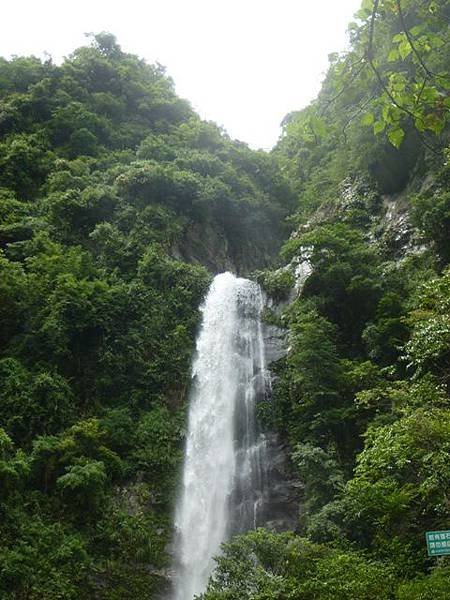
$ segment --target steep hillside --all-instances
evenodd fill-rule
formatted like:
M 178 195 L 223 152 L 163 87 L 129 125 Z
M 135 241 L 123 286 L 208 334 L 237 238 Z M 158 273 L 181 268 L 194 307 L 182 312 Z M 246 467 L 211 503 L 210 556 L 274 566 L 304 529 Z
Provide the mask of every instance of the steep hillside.
M 285 117 L 283 136 L 274 151 L 284 173 L 288 173 L 298 196 L 298 208 L 290 220 L 294 230 L 282 249 L 277 268 L 256 275 L 274 301 L 265 318 L 285 331 L 287 354 L 271 366 L 275 376 L 273 397 L 259 408 L 266 428 L 277 431 L 289 444 L 294 476 L 304 483 L 295 533 L 278 534 L 261 529 L 230 541 L 204 599 L 295 598 L 329 600 L 427 600 L 448 598 L 449 558 L 428 558 L 424 531 L 447 530 L 450 522 L 450 421 L 449 398 L 450 366 L 450 253 L 449 56 L 448 52 L 450 5 L 447 1 L 364 1 L 356 22 L 350 25 L 350 50 L 330 57 L 330 67 L 318 98 L 308 108 Z
M 200 303 L 213 272 L 227 268 L 243 271 L 266 264 L 278 250 L 284 233 L 283 219 L 294 199 L 288 181 L 278 171 L 275 158 L 231 140 L 213 124 L 201 121 L 186 102 L 177 97 L 163 69 L 122 52 L 112 35 L 99 34 L 59 66 L 30 57 L 0 61 L 0 533 L 0 596 L 5 599 L 108 598 L 149 598 L 160 581 L 159 573 L 167 561 L 164 549 L 170 536 L 174 488 L 183 447 L 185 395 Z

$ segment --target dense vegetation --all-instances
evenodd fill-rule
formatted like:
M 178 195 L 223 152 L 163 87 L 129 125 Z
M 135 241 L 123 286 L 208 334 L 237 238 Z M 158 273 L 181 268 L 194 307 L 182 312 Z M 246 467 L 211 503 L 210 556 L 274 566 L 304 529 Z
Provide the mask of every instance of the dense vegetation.
M 123 52 L 111 34 L 99 34 L 60 65 L 32 58 L 0 59 L 0 540 L 0 596 L 6 600 L 143 599 L 155 597 L 163 588 L 173 501 L 184 438 L 186 389 L 200 303 L 214 270 L 230 267 L 245 272 L 266 267 L 289 234 L 277 266 L 256 275 L 277 302 L 289 297 L 297 265 L 307 260 L 313 268 L 299 296 L 271 319 L 286 328 L 290 352 L 273 366 L 277 376 L 272 399 L 260 409 L 264 426 L 278 431 L 289 446 L 294 473 L 303 483 L 297 531 L 283 534 L 260 530 L 233 539 L 226 546 L 204 600 L 444 600 L 449 597 L 450 563 L 426 558 L 424 530 L 450 529 L 450 242 L 450 156 L 448 148 L 450 3 L 446 0 L 364 0 L 357 22 L 350 25 L 351 47 L 344 55 L 334 55 L 320 95 L 310 107 L 286 116 L 283 136 L 272 153 L 255 152 L 229 138 L 213 124 L 203 122 L 176 93 L 164 70 Z
M 367 599 L 428 600 L 449 598 L 450 562 L 427 558 L 424 531 L 450 528 L 450 388 L 450 226 L 448 125 L 449 115 L 449 3 L 445 1 L 364 1 L 356 23 L 350 24 L 351 49 L 343 55 L 334 55 L 320 95 L 311 106 L 284 119 L 284 135 L 274 151 L 284 172 L 289 172 L 299 198 L 299 208 L 291 219 L 296 229 L 282 249 L 279 270 L 260 272 L 259 279 L 276 301 L 288 299 L 297 266 L 308 263 L 313 270 L 304 283 L 302 293 L 280 313 L 268 316 L 287 330 L 289 353 L 274 366 L 277 377 L 272 400 L 260 409 L 267 427 L 276 428 L 289 442 L 293 467 L 303 486 L 297 534 L 277 534 L 261 530 L 233 539 L 226 547 L 204 600 Z
M 212 275 L 202 265 L 219 268 L 224 260 L 243 269 L 265 264 L 279 244 L 292 194 L 273 157 L 233 142 L 213 124 L 200 121 L 186 102 L 178 98 L 162 68 L 150 66 L 134 56 L 123 53 L 111 34 L 100 34 L 59 66 L 30 57 L 0 61 L 0 533 L 0 597 L 14 599 L 147 598 L 161 581 L 160 572 L 168 560 L 164 550 L 171 534 L 171 512 L 183 441 L 185 395 L 200 303 Z

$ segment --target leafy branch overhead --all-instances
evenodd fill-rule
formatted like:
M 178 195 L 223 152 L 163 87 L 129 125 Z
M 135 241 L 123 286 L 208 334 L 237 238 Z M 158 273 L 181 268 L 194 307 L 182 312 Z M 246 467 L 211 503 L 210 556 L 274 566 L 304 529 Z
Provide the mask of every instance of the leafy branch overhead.
M 350 24 L 349 30 L 351 47 L 347 53 L 330 55 L 330 67 L 322 91 L 314 105 L 286 122 L 286 130 L 293 129 L 307 143 L 313 143 L 326 136 L 345 136 L 349 126 L 361 126 L 371 128 L 375 135 L 385 134 L 390 143 L 396 148 L 400 147 L 408 131 L 415 130 L 427 147 L 434 147 L 427 138 L 441 135 L 450 119 L 450 79 L 448 66 L 449 46 L 448 21 L 450 17 L 450 3 L 446 0 L 365 0 L 356 16 L 358 20 Z

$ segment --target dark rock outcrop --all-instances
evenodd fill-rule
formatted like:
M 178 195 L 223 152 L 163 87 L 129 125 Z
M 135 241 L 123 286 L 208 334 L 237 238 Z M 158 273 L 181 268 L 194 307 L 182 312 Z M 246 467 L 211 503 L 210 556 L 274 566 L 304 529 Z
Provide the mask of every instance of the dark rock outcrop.
M 291 463 L 288 456 L 288 449 L 277 433 L 266 433 L 265 437 L 267 446 L 266 461 L 266 472 L 268 484 L 265 493 L 263 512 L 260 516 L 261 524 L 268 529 L 276 531 L 296 530 L 298 525 L 299 506 L 303 485 L 296 477 Z

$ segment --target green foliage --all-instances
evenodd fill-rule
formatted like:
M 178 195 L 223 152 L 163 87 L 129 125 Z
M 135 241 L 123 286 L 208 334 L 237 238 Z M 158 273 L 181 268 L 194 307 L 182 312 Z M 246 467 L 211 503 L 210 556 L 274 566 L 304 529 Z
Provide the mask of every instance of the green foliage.
M 79 48 L 60 65 L 34 58 L 0 59 L 0 512 L 1 516 L 0 597 L 10 600 L 93 598 L 100 600 L 148 599 L 162 585 L 159 571 L 166 563 L 173 501 L 182 457 L 187 386 L 200 305 L 212 277 L 203 264 L 214 270 L 225 261 L 245 270 L 264 267 L 277 250 L 286 231 L 283 221 L 295 201 L 290 183 L 280 169 L 276 158 L 233 141 L 215 124 L 201 121 L 186 101 L 179 99 L 163 68 L 123 52 L 112 34 L 90 35 L 91 45 Z
M 448 355 L 450 347 L 450 271 L 446 270 L 441 277 L 433 279 L 421 287 L 414 308 L 410 316 L 410 322 L 412 326 L 412 333 L 411 338 L 406 346 L 407 357 L 411 366 L 416 369 L 418 375 L 428 371 L 434 374 L 447 383 L 450 375 L 448 361 Z
M 281 378 L 275 389 L 276 406 L 279 412 L 278 417 L 284 427 L 288 427 L 296 441 L 309 439 L 311 435 L 330 439 L 330 422 L 323 417 L 326 411 L 333 412 L 338 394 L 337 390 L 339 373 L 338 360 L 334 337 L 335 331 L 331 323 L 319 315 L 315 309 L 296 303 L 292 308 L 290 345 L 291 349 L 287 357 L 278 367 Z
M 283 121 L 283 135 L 275 150 L 286 172 L 290 174 L 299 197 L 298 221 L 303 224 L 319 206 L 323 209 L 313 217 L 315 222 L 334 209 L 339 219 L 346 218 L 342 211 L 340 183 L 347 179 L 354 180 L 366 175 L 380 193 L 394 193 L 402 190 L 418 170 L 440 158 L 447 139 L 449 118 L 448 91 L 450 83 L 448 54 L 446 44 L 449 5 L 447 0 L 421 0 L 415 3 L 408 0 L 377 0 L 366 3 L 349 27 L 350 44 L 347 51 L 330 55 L 328 72 L 318 98 L 305 109 L 288 114 Z M 440 228 L 442 234 L 431 233 L 429 224 L 422 223 L 428 237 L 443 235 L 445 224 L 436 222 L 434 228 Z M 364 200 L 364 194 L 358 193 L 359 199 Z
M 288 299 L 289 295 L 293 288 L 295 283 L 295 278 L 291 271 L 287 269 L 274 271 L 256 272 L 256 281 L 262 286 L 265 291 L 274 301 L 279 302 Z
M 50 170 L 51 164 L 51 155 L 44 141 L 40 139 L 38 135 L 22 133 L 22 134 L 7 137 L 0 145 L 0 185 L 12 189 L 20 199 L 29 199 L 34 196 Z
M 446 162 L 436 178 L 433 186 L 427 191 L 413 198 L 413 217 L 418 225 L 423 230 L 426 240 L 434 242 L 441 264 L 445 265 L 450 262 L 450 251 L 448 241 L 450 233 L 450 195 L 447 190 L 450 179 L 450 152 L 446 148 Z
M 172 416 L 166 407 L 160 406 L 143 415 L 137 427 L 134 455 L 134 459 L 137 468 L 145 474 L 144 476 L 152 486 L 155 502 L 161 497 L 171 497 L 170 493 L 174 491 L 176 468 L 181 463 L 182 449 L 181 444 L 183 423 Z
M 261 529 L 233 539 L 224 548 L 224 555 L 217 558 L 217 568 L 206 592 L 200 597 L 205 600 L 243 600 L 255 598 L 263 600 L 281 600 L 287 598 L 301 598 L 307 600 L 350 600 L 354 598 L 369 600 L 394 598 L 393 592 L 395 581 L 388 567 L 380 563 L 368 560 L 354 552 L 341 552 L 317 545 L 289 533 L 274 534 Z
M 279 319 L 287 329 L 288 354 L 275 365 L 274 405 L 268 421 L 289 439 L 292 462 L 304 487 L 298 525 L 301 535 L 344 554 L 350 548 L 363 550 L 370 560 L 384 560 L 399 580 L 391 580 L 388 597 L 409 598 L 445 597 L 446 567 L 429 572 L 431 562 L 426 555 L 424 531 L 447 528 L 450 511 L 448 503 L 448 386 L 449 382 L 448 305 L 448 150 L 448 55 L 445 51 L 449 8 L 447 1 L 372 0 L 363 3 L 355 23 L 350 24 L 350 48 L 345 53 L 330 55 L 330 66 L 320 94 L 310 106 L 285 117 L 282 137 L 274 152 L 292 179 L 298 196 L 297 212 L 290 220 L 298 227 L 282 248 L 281 261 L 309 260 L 312 268 L 301 293 Z M 278 597 L 271 587 L 253 587 L 254 597 Z M 306 592 L 286 588 L 280 597 L 307 598 Z M 386 208 L 395 205 L 404 220 L 399 225 Z M 348 598 L 365 597 L 346 581 Z M 223 598 L 229 581 L 224 576 L 221 588 L 210 588 Z M 408 230 L 408 215 L 419 231 Z M 281 590 L 286 579 L 273 577 Z M 330 587 L 339 595 L 339 580 Z M 245 573 L 255 568 L 246 563 Z
M 283 249 L 285 256 L 287 251 L 289 256 L 299 251 L 305 252 L 314 270 L 305 283 L 304 292 L 305 296 L 315 298 L 319 308 L 326 317 L 345 331 L 346 339 L 353 345 L 358 345 L 364 324 L 373 313 L 381 291 L 377 271 L 379 260 L 376 251 L 365 243 L 360 231 L 346 224 L 333 223 L 320 225 L 290 241 L 289 245 Z
M 109 507 L 96 524 L 96 546 L 98 557 L 95 567 L 96 584 L 94 598 L 117 599 L 128 599 L 151 596 L 162 583 L 157 571 L 166 564 L 164 550 L 169 538 L 169 518 L 153 511 L 148 507 L 152 496 L 145 484 L 141 483 L 123 488 L 114 505 Z
M 105 464 L 101 461 L 87 461 L 81 464 L 66 467 L 66 473 L 58 478 L 56 482 L 56 487 L 63 495 L 70 499 L 69 501 L 75 503 L 83 509 L 88 510 L 96 510 L 101 501 L 103 494 L 107 478 L 105 470 Z
M 0 429 L 0 498 L 3 499 L 13 496 L 16 490 L 21 488 L 29 471 L 28 463 L 24 454 L 22 451 L 15 452 L 12 441 L 4 430 Z
M 86 574 L 90 566 L 90 561 L 85 542 L 81 536 L 73 533 L 59 523 L 50 523 L 37 514 L 32 520 L 18 508 L 10 508 L 9 520 L 14 519 L 14 528 L 2 537 L 2 547 L 0 551 L 0 589 L 4 600 L 16 600 L 16 598 L 28 598 L 32 600 L 43 598 L 50 600 L 74 600 L 87 591 Z
M 399 568 L 410 575 L 424 563 L 424 530 L 445 529 L 449 514 L 448 495 L 448 456 L 449 414 L 448 409 L 424 409 L 420 408 L 409 412 L 392 424 L 380 427 L 373 426 L 367 431 L 365 448 L 358 458 L 355 476 L 348 482 L 343 496 L 346 523 L 353 535 L 366 545 L 372 545 L 377 555 L 387 557 L 395 551 L 395 561 Z
M 6 429 L 16 442 L 29 443 L 35 436 L 45 434 L 55 434 L 66 426 L 74 419 L 73 402 L 73 393 L 67 382 L 59 374 L 43 371 L 36 374 L 30 373 L 18 360 L 11 358 L 0 359 L 0 390 L 1 424 Z
M 409 330 L 405 322 L 405 309 L 399 294 L 389 290 L 380 300 L 375 311 L 374 321 L 368 324 L 362 334 L 362 338 L 367 348 L 368 354 L 370 358 L 383 366 L 387 366 L 394 363 L 398 360 L 401 350 L 408 338 Z
M 430 575 L 401 585 L 398 591 L 398 600 L 445 600 L 448 594 L 448 582 L 450 574 L 449 568 L 435 568 Z
M 298 472 L 300 479 L 305 482 L 304 496 L 305 502 L 305 515 L 307 516 L 319 510 L 334 499 L 335 495 L 340 491 L 344 483 L 344 476 L 336 459 L 331 452 L 327 452 L 319 447 L 315 447 L 310 443 L 296 445 L 292 455 L 292 459 Z
M 431 132 L 438 137 L 448 123 L 448 91 L 450 84 L 448 73 L 448 57 L 445 51 L 448 4 L 447 0 L 424 0 L 420 2 L 411 2 L 407 0 L 377 0 L 373 2 L 364 3 L 357 16 L 358 21 L 349 24 L 351 47 L 346 53 L 330 55 L 330 65 L 326 80 L 315 104 L 298 114 L 293 115 L 286 123 L 287 134 L 301 139 L 305 145 L 317 144 L 323 139 L 331 139 L 343 133 L 342 129 L 352 131 L 361 125 L 371 129 L 376 136 L 384 132 L 390 144 L 398 150 L 412 126 L 421 134 Z
M 436 244 L 437 250 L 444 264 L 450 263 L 450 255 L 448 247 L 448 242 L 450 230 L 450 193 L 441 191 L 430 197 L 419 197 L 415 202 L 415 209 L 416 217 L 424 231 L 427 239 L 432 241 Z

